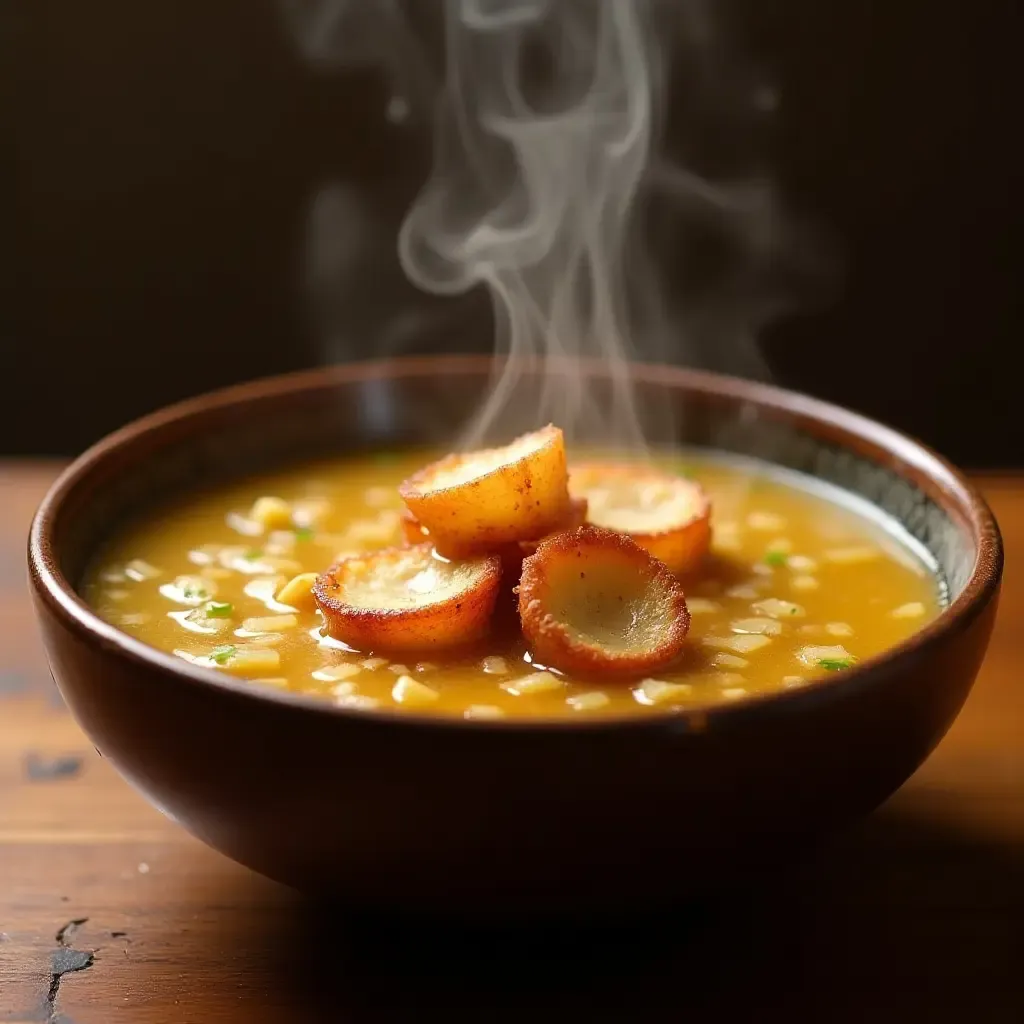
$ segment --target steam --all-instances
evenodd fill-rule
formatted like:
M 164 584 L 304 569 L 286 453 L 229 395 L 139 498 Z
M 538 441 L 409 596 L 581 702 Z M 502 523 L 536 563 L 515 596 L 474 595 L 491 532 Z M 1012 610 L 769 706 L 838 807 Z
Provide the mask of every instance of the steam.
M 739 140 L 761 138 L 756 128 L 773 110 L 776 96 L 725 49 L 711 0 L 448 0 L 402 6 L 395 0 L 286 0 L 286 10 L 308 56 L 320 63 L 383 66 L 396 90 L 389 110 L 434 122 L 434 171 L 400 226 L 397 255 L 407 277 L 425 292 L 449 297 L 485 285 L 494 305 L 496 369 L 491 388 L 462 438 L 466 446 L 507 441 L 515 433 L 555 421 L 575 441 L 637 448 L 671 437 L 671 409 L 638 406 L 628 367 L 632 360 L 682 362 L 753 375 L 767 372 L 756 341 L 758 328 L 783 308 L 787 290 L 775 271 L 801 245 L 779 213 L 770 179 Z M 683 163 L 658 153 L 671 50 L 678 72 L 673 84 L 684 90 Z M 443 62 L 431 62 L 429 46 L 419 46 L 411 14 L 441 16 Z M 332 255 L 340 203 L 329 195 L 319 209 L 334 212 L 333 227 L 314 221 L 318 249 Z M 596 389 L 587 375 L 565 369 L 579 361 L 597 365 L 609 383 Z M 421 35 L 437 28 L 428 18 L 418 27 Z
M 408 276 L 424 290 L 454 294 L 484 283 L 494 299 L 497 355 L 506 356 L 491 392 L 467 433 L 467 445 L 506 437 L 528 423 L 558 422 L 571 436 L 642 446 L 643 436 L 635 411 L 626 358 L 626 305 L 623 266 L 630 215 L 648 159 L 652 127 L 650 46 L 639 15 L 645 5 L 622 0 L 604 3 L 532 0 L 463 0 L 446 6 L 448 67 L 439 122 L 434 174 L 405 221 L 399 237 L 399 257 Z M 557 361 L 594 357 L 613 371 L 610 405 L 599 402 L 580 374 L 544 374 L 523 379 L 522 368 L 527 360 Z

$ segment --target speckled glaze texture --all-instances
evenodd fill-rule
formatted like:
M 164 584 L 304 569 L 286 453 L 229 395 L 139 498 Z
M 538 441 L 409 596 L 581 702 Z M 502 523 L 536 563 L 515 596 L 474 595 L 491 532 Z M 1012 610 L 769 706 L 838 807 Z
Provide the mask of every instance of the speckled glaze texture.
M 901 475 L 899 463 L 879 464 L 867 456 L 838 444 L 803 432 L 799 421 L 770 423 L 742 420 L 711 427 L 709 440 L 723 450 L 754 456 L 837 486 L 868 501 L 893 518 L 933 556 L 952 594 L 961 592 L 970 576 L 977 549 L 966 541 L 953 518 L 953 512 L 931 496 L 916 482 Z
M 806 397 L 727 378 L 661 367 L 635 368 L 639 408 L 670 404 L 678 442 L 753 455 L 837 484 L 892 513 L 933 554 L 948 584 L 949 608 L 906 643 L 822 683 L 684 715 L 631 720 L 463 722 L 421 718 L 407 712 L 358 712 L 221 676 L 149 648 L 95 617 L 74 590 L 97 545 L 129 517 L 177 492 L 300 458 L 396 445 L 445 443 L 455 435 L 489 380 L 489 362 L 476 359 L 439 359 L 344 367 L 242 386 L 169 409 L 113 435 L 80 458 L 56 484 L 35 517 L 29 547 L 30 577 L 46 648 L 61 693 L 97 747 L 150 801 L 208 844 L 273 879 L 356 905 L 481 917 L 607 913 L 689 898 L 748 862 L 751 848 L 765 864 L 877 805 L 905 781 L 949 728 L 971 687 L 991 631 L 1002 567 L 999 532 L 984 502 L 958 473 L 922 446 L 873 422 Z M 607 384 L 600 366 L 565 370 L 586 374 L 598 390 Z

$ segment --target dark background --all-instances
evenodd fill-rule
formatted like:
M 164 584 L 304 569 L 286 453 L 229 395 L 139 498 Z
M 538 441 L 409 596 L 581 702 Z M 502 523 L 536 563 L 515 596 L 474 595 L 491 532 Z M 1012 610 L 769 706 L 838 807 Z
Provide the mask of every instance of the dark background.
M 3 7 L 3 96 L 13 147 L 13 209 L 3 219 L 4 294 L 0 341 L 0 453 L 72 453 L 128 419 L 174 399 L 227 383 L 322 362 L 326 354 L 312 341 L 299 284 L 303 232 L 311 195 L 336 178 L 358 185 L 371 229 L 356 284 L 350 336 L 374 335 L 380 310 L 405 303 L 440 309 L 404 284 L 393 257 L 394 231 L 430 164 L 426 145 L 383 118 L 389 90 L 372 73 L 315 70 L 303 62 L 271 0 L 9 0 Z M 786 195 L 838 238 L 846 264 L 841 292 L 828 307 L 785 319 L 766 334 L 765 350 L 778 381 L 847 404 L 901 426 L 972 467 L 1024 464 L 1024 432 L 1014 414 L 1021 390 L 1017 351 L 1024 336 L 1020 124 L 1022 7 L 1018 0 L 744 0 L 739 19 L 754 48 L 773 68 L 783 95 L 775 164 Z M 443 317 L 405 343 L 405 349 L 487 347 L 487 331 L 451 332 Z

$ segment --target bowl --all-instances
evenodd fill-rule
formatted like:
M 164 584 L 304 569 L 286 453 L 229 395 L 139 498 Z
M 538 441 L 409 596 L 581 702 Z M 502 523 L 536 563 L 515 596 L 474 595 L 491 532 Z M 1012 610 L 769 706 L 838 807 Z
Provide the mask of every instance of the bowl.
M 254 686 L 189 665 L 120 632 L 88 609 L 76 590 L 90 556 L 116 525 L 186 489 L 314 455 L 450 440 L 488 384 L 489 359 L 440 358 L 350 365 L 241 385 L 180 404 L 121 429 L 89 450 L 63 473 L 43 502 L 30 529 L 29 564 L 33 595 L 53 676 L 73 714 L 103 756 L 147 799 L 203 842 L 271 879 L 358 908 L 480 917 L 604 913 L 649 909 L 701 894 L 742 872 L 787 856 L 881 803 L 913 773 L 949 728 L 971 689 L 992 629 L 1002 568 L 1002 544 L 991 511 L 963 475 L 919 443 L 851 412 L 774 387 L 670 367 L 632 367 L 641 408 L 666 400 L 675 407 L 679 441 L 759 457 L 834 483 L 893 514 L 933 554 L 949 586 L 949 607 L 906 642 L 814 687 L 784 691 L 710 709 L 703 715 L 561 721 L 464 722 L 397 713 L 346 710 L 314 698 Z M 599 389 L 609 384 L 600 366 L 577 368 Z

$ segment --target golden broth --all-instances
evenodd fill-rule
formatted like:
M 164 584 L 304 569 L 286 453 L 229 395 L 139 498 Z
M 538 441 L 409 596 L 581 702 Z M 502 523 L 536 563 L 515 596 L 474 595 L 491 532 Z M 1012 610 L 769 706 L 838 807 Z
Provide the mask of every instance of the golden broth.
M 634 683 L 604 683 L 538 672 L 519 634 L 511 581 L 506 581 L 490 639 L 456 655 L 426 653 L 418 660 L 377 651 L 354 652 L 322 633 L 319 610 L 296 610 L 274 601 L 281 586 L 299 572 L 321 572 L 340 556 L 402 543 L 396 485 L 431 458 L 420 454 L 320 464 L 248 480 L 225 489 L 191 497 L 125 531 L 110 544 L 87 576 L 82 594 L 103 618 L 152 646 L 216 670 L 252 678 L 253 683 L 314 695 L 355 708 L 397 708 L 414 705 L 417 712 L 474 718 L 647 714 L 689 708 L 812 683 L 904 640 L 938 612 L 942 601 L 936 574 L 877 523 L 753 463 L 693 458 L 661 462 L 698 479 L 712 499 L 713 551 L 699 575 L 685 583 L 692 622 L 685 655 L 674 669 Z M 407 676 L 427 686 L 436 696 L 410 685 Z

